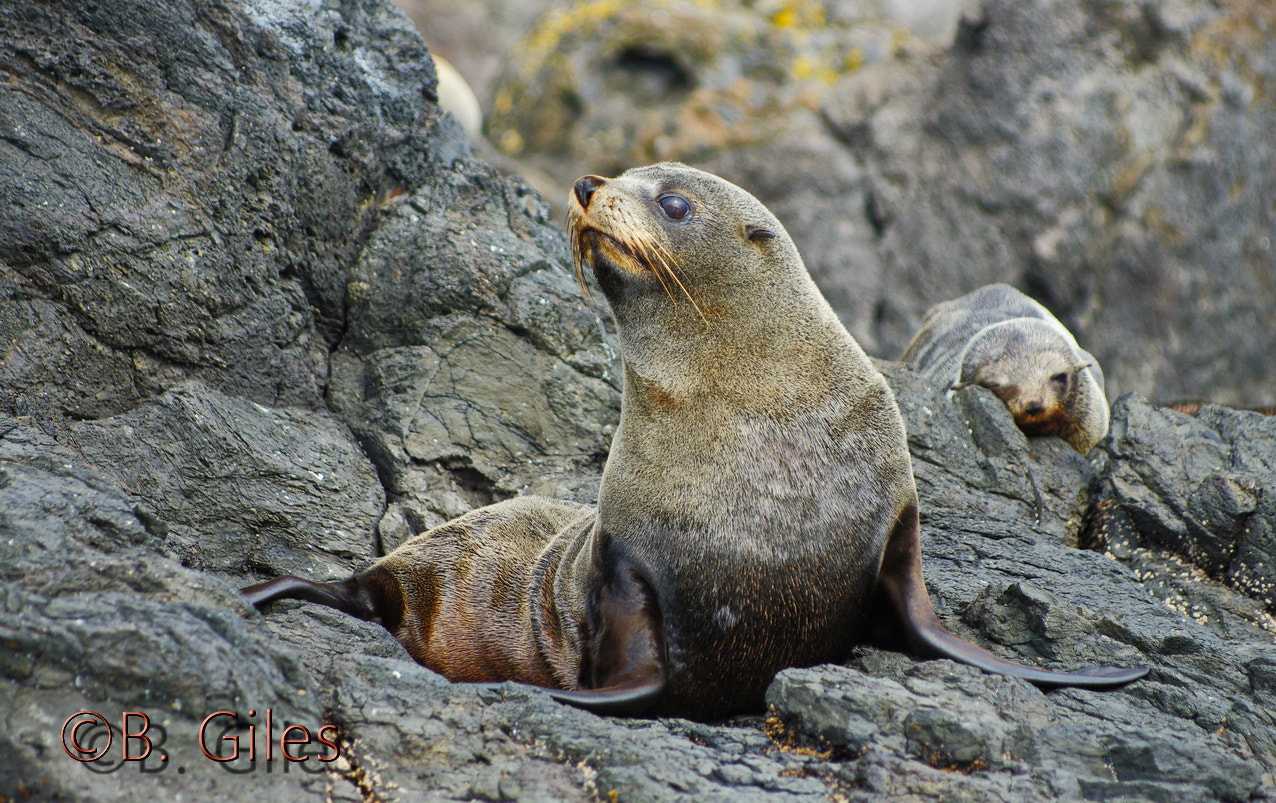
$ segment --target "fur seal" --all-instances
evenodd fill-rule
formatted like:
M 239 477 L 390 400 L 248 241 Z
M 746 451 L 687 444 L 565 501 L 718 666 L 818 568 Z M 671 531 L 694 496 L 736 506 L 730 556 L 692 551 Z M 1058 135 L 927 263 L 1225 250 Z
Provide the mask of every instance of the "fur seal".
M 1093 356 L 1079 347 L 1072 334 L 1042 305 L 1007 284 L 990 284 L 954 300 L 939 303 L 927 310 L 920 328 L 900 357 L 933 383 L 954 390 L 971 383 L 990 389 L 1007 405 L 1018 427 L 1029 435 L 1059 435 L 1081 454 L 1086 454 L 1107 434 L 1110 416 L 1101 368 Z
M 585 175 L 573 187 L 569 225 L 578 274 L 591 268 L 616 317 L 624 369 L 622 415 L 602 477 L 598 508 L 526 496 L 484 507 L 414 538 L 349 581 L 323 584 L 286 576 L 250 587 L 243 592 L 255 606 L 280 597 L 304 598 L 383 622 L 417 660 L 454 680 L 492 682 L 511 680 L 543 686 L 557 699 L 599 712 L 712 718 L 761 707 L 766 686 L 782 668 L 843 660 L 855 643 L 875 639 L 905 645 L 920 656 L 945 657 L 1047 686 L 1114 687 L 1141 677 L 1148 669 L 1091 668 L 1060 674 L 1007 661 L 942 629 L 922 579 L 918 505 L 902 419 L 887 383 L 827 305 L 779 221 L 757 199 L 725 180 L 681 164 L 665 163 L 627 171 L 616 179 Z

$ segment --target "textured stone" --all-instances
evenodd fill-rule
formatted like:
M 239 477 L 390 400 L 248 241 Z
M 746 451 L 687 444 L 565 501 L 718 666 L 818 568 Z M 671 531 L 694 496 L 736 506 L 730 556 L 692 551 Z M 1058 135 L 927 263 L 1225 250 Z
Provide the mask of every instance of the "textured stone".
M 1276 486 L 1276 417 L 1206 405 L 1195 417 L 1151 405 L 1140 397 L 1124 396 L 1114 406 L 1114 427 L 1103 447 L 1105 469 L 1102 474 L 1099 513 L 1091 525 L 1096 546 L 1124 553 L 1141 545 L 1175 553 L 1216 579 L 1223 580 L 1276 614 L 1276 501 L 1271 492 Z
M 598 310 L 580 302 L 580 290 L 564 266 L 567 254 L 561 230 L 551 224 L 547 206 L 525 186 L 505 181 L 490 167 L 463 159 L 446 179 L 390 209 L 352 271 L 350 328 L 333 358 L 329 402 L 348 420 L 388 486 L 390 511 L 380 531 L 385 547 L 476 506 L 528 490 L 591 500 L 597 489 L 577 478 L 582 467 L 598 472 L 619 415 L 619 381 L 612 338 Z
M 108 467 L 132 493 L 148 500 L 154 514 L 168 525 L 167 543 L 189 566 L 241 576 L 294 574 L 332 579 L 347 577 L 374 548 L 373 534 L 384 507 L 384 493 L 374 470 L 359 449 L 348 429 L 330 414 L 267 408 L 249 401 L 227 397 L 196 382 L 183 383 L 159 397 L 118 416 L 73 425 L 68 440 L 92 463 Z M 221 535 L 215 543 L 204 536 L 212 531 Z
M 383 196 L 397 187 L 415 188 L 429 173 L 436 152 L 464 147 L 464 139 L 420 97 L 433 83 L 432 65 L 419 38 L 400 15 L 376 0 L 344 4 L 263 2 L 220 6 L 132 1 L 105 5 L 51 2 L 6 5 L 0 12 L 6 82 L 0 94 L 0 165 L 0 328 L 6 335 L 0 369 L 4 410 L 21 414 L 96 417 L 126 410 L 186 377 L 262 403 L 315 406 L 322 401 L 327 352 L 345 327 L 345 274 L 377 220 Z

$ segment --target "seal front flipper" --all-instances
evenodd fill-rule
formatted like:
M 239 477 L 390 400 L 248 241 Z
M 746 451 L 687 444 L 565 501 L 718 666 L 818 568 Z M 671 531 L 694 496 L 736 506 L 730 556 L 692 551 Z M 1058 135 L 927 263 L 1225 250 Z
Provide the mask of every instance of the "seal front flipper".
M 1147 666 L 1127 668 L 1113 667 L 1091 667 L 1064 673 L 1039 669 L 1004 659 L 944 630 L 935 613 L 923 580 L 920 550 L 920 532 L 917 505 L 913 502 L 900 513 L 886 545 L 877 587 L 878 626 L 888 619 L 887 614 L 894 613 L 891 629 L 900 634 L 910 650 L 919 657 L 951 659 L 992 673 L 1021 678 L 1041 687 L 1077 687 L 1095 689 L 1115 688 L 1141 678 L 1150 670 Z M 887 639 L 893 634 L 885 631 Z
M 665 680 L 663 676 L 647 678 L 639 678 L 631 685 L 594 689 L 565 690 L 542 687 L 534 687 L 546 693 L 556 701 L 601 715 L 638 716 L 646 712 L 662 693 L 665 687 Z M 505 683 L 486 682 L 470 684 L 482 688 L 499 689 Z
M 582 677 L 588 687 L 577 691 L 549 691 L 555 699 L 599 713 L 637 715 L 650 708 L 664 691 L 667 679 L 666 647 L 662 614 L 654 593 L 645 579 L 634 568 L 622 564 L 606 574 L 590 617 L 593 631 L 583 655 Z
M 633 568 L 619 566 L 602 581 L 596 600 L 589 613 L 590 635 L 582 655 L 582 688 L 574 690 L 544 689 L 554 699 L 598 714 L 639 715 L 650 709 L 664 692 L 667 680 L 666 646 L 661 612 L 655 595 L 646 581 Z
M 648 711 L 665 689 L 665 679 L 663 673 L 644 678 L 636 678 L 631 684 L 597 689 L 577 690 L 573 691 L 550 689 L 544 689 L 553 699 L 597 714 L 627 716 L 638 716 Z
M 647 583 L 634 570 L 622 568 L 616 571 L 613 577 L 604 581 L 589 615 L 591 634 L 582 652 L 581 689 L 541 688 L 555 700 L 599 714 L 636 716 L 645 713 L 663 694 L 668 680 L 663 620 L 654 594 Z M 498 688 L 500 683 L 477 684 L 487 688 Z

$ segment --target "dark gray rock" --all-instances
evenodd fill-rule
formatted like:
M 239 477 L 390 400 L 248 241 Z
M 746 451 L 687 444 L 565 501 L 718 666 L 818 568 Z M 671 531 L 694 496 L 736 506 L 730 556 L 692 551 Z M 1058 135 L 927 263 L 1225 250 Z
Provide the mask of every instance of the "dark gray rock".
M 462 159 L 445 179 L 389 210 L 352 272 L 350 326 L 332 362 L 329 402 L 351 424 L 387 486 L 391 508 L 380 531 L 385 547 L 474 507 L 527 491 L 592 500 L 597 488 L 578 479 L 581 468 L 598 474 L 619 416 L 619 381 L 611 339 L 598 310 L 580 302 L 580 290 L 564 266 L 569 260 L 561 230 L 551 224 L 547 206 L 524 186 L 507 182 L 488 166 Z
M 133 0 L 119 3 L 38 2 L 6 5 L 0 12 L 6 81 L 0 96 L 0 206 L 0 327 L 8 358 L 0 361 L 1 407 L 20 414 L 93 417 L 122 412 L 187 377 L 264 404 L 319 405 L 326 380 L 326 354 L 345 328 L 346 277 L 390 190 L 419 187 L 443 153 L 465 148 L 464 138 L 420 99 L 433 83 L 432 65 L 418 36 L 400 15 L 376 0 L 338 5 L 258 2 L 213 8 L 195 3 L 154 4 Z
M 141 502 L 56 442 L 21 422 L 6 418 L 0 424 L 0 667 L 6 682 L 0 694 L 6 726 L 0 737 L 0 792 L 10 797 L 122 800 L 136 799 L 140 789 L 165 797 L 205 788 L 229 795 L 244 782 L 200 754 L 200 721 L 221 708 L 243 712 L 269 704 L 281 721 L 323 723 L 323 711 L 300 682 L 306 671 L 296 658 L 273 650 L 270 636 L 244 619 L 249 610 L 234 587 L 213 576 L 181 567 L 165 550 L 156 517 Z M 64 723 L 79 711 L 101 712 L 115 728 L 114 749 L 93 765 L 80 765 L 64 753 L 60 740 Z M 148 715 L 155 754 L 149 761 L 124 763 L 122 725 L 137 733 L 141 720 L 121 721 L 125 710 Z M 105 730 L 82 729 L 80 744 L 105 749 Z M 296 782 L 278 777 L 257 779 L 277 794 L 289 794 Z M 136 739 L 129 744 L 134 756 L 144 753 L 144 744 Z
M 849 666 L 784 671 L 769 691 L 768 702 L 788 728 L 828 750 L 845 751 L 851 763 L 842 768 L 873 794 L 915 794 L 1003 799 L 1099 798 L 1233 800 L 1270 793 L 1276 744 L 1271 716 L 1262 710 L 1268 692 L 1259 690 L 1276 649 L 1253 611 L 1227 603 L 1231 592 L 1198 577 L 1198 596 L 1212 601 L 1219 622 L 1198 622 L 1154 596 L 1112 558 L 1068 547 L 1090 494 L 1081 492 L 1096 476 L 1084 462 L 1068 464 L 1056 438 L 1024 438 L 992 395 L 972 388 L 947 402 L 904 368 L 885 366 L 905 414 L 922 502 L 926 576 L 937 607 L 948 628 L 1015 660 L 1057 667 L 1152 662 L 1151 676 L 1111 694 L 1066 690 L 1043 693 L 1020 682 L 986 675 L 948 662 L 918 662 L 906 656 L 866 650 Z M 1190 452 L 1191 443 L 1165 437 L 1164 449 Z
M 167 543 L 190 567 L 242 576 L 292 574 L 327 579 L 344 579 L 373 552 L 375 527 L 384 510 L 384 493 L 374 470 L 355 443 L 350 431 L 331 415 L 299 410 L 270 409 L 243 399 L 230 398 L 193 380 L 118 416 L 71 425 L 68 442 L 94 465 L 107 466 L 131 492 L 150 501 L 152 513 L 167 524 Z
M 1106 702 L 1103 713 L 1070 710 L 1068 697 L 1092 694 L 1087 692 L 1042 692 L 1023 683 L 985 675 L 944 661 L 915 665 L 881 678 L 882 664 L 871 654 L 859 663 L 867 668 L 830 666 L 781 672 L 767 696 L 777 715 L 809 737 L 838 750 L 846 750 L 862 779 L 886 773 L 902 762 L 916 776 L 932 775 L 933 793 L 1002 799 L 1091 797 L 1093 790 L 1104 789 L 1106 794 L 1138 799 L 1149 793 L 1140 782 L 1155 782 L 1158 800 L 1246 800 L 1260 786 L 1262 764 L 1236 756 L 1228 744 L 1205 731 L 1187 735 L 1157 728 L 1135 699 L 1118 696 Z M 874 791 L 901 793 L 900 781 Z
M 1102 444 L 1103 468 L 1097 514 L 1091 525 L 1096 546 L 1124 556 L 1139 547 L 1150 547 L 1177 554 L 1215 579 L 1223 580 L 1276 614 L 1276 500 L 1271 492 L 1276 486 L 1276 417 L 1212 406 L 1203 407 L 1195 416 L 1153 406 L 1139 397 L 1128 395 L 1116 400 L 1110 437 Z

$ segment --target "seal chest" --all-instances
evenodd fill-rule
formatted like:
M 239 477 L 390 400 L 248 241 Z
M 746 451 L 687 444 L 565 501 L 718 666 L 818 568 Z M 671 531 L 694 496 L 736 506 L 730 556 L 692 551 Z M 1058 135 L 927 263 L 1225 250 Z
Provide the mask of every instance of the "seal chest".
M 383 622 L 417 660 L 453 679 L 483 682 L 511 680 L 543 686 L 558 700 L 601 712 L 713 717 L 761 707 L 765 689 L 778 669 L 842 659 L 872 632 L 925 656 L 946 657 L 1044 685 L 1117 686 L 1141 676 L 1146 668 L 1048 672 L 1007 661 L 942 630 L 922 580 L 918 506 L 901 416 L 888 386 L 824 300 L 778 220 L 755 198 L 727 181 L 681 164 L 665 163 L 628 171 L 617 178 L 582 177 L 571 191 L 569 227 L 577 275 L 592 271 L 615 316 L 624 370 L 621 418 L 603 474 L 597 510 L 528 496 L 483 508 L 412 539 L 344 584 L 280 578 L 244 589 L 254 605 L 285 596 L 307 599 Z
M 939 303 L 926 312 L 920 328 L 899 358 L 938 386 L 953 389 L 972 384 L 988 388 L 1006 404 L 1019 428 L 1029 435 L 1059 435 L 1081 454 L 1087 453 L 1108 433 L 1109 407 L 1103 388 L 1103 373 L 1094 357 L 1079 347 L 1074 337 L 1045 307 L 1006 284 L 992 284 L 950 301 Z

